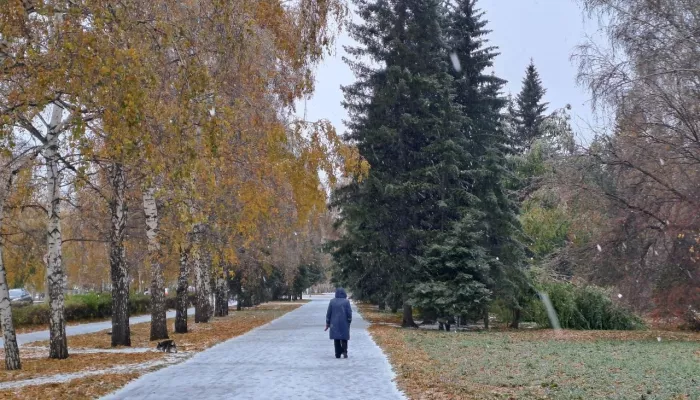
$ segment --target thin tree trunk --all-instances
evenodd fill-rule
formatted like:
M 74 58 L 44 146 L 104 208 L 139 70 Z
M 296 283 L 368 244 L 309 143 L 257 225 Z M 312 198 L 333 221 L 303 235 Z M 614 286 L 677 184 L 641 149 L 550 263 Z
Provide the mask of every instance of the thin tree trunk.
M 519 325 L 521 318 L 521 309 L 519 308 L 514 308 L 513 311 L 513 317 L 512 321 L 510 325 L 510 328 L 515 329 L 519 329 Z
M 225 296 L 225 289 L 222 283 L 223 279 L 222 277 L 217 277 L 215 291 L 215 317 L 222 317 L 226 315 L 226 311 L 227 307 Z
M 57 128 L 61 121 L 63 109 L 58 106 L 54 105 L 47 137 L 48 144 L 44 154 L 47 164 L 47 172 L 48 184 L 47 191 L 48 197 L 47 254 L 47 274 L 50 310 L 49 328 L 50 332 L 50 346 L 49 357 L 53 359 L 64 359 L 68 357 L 68 351 L 65 327 L 64 300 L 65 273 L 63 268 L 62 253 L 61 219 L 60 215 L 61 195 L 60 191 L 61 179 L 59 168 L 59 148 Z
M 203 277 L 206 283 L 207 302 L 208 320 L 209 321 L 214 317 L 215 309 L 214 310 L 215 295 L 214 290 L 216 281 L 213 275 L 213 259 L 211 253 L 207 251 L 205 254 L 204 274 Z
M 12 312 L 6 273 L 3 255 L 3 236 L 0 235 L 0 323 L 3 330 L 5 357 L 5 365 L 7 370 L 16 370 L 21 369 L 21 364 L 19 351 L 12 319 Z M 9 196 L 10 189 L 12 188 L 12 175 L 10 175 L 5 186 L 4 191 L 0 192 L 0 229 L 2 226 L 5 199 Z
M 235 293 L 236 303 L 236 311 L 242 311 L 243 301 L 240 272 L 240 268 L 236 271 L 234 271 L 234 279 L 230 280 L 230 284 L 229 291 Z
M 155 187 L 149 187 L 143 191 L 143 203 L 146 225 L 146 234 L 148 241 L 148 258 L 150 263 L 151 273 L 151 287 L 150 291 L 151 299 L 151 323 L 150 340 L 159 340 L 168 338 L 166 318 L 163 266 L 161 262 L 162 254 L 158 234 L 158 210 L 155 195 Z
M 187 314 L 189 299 L 188 287 L 189 265 L 189 250 L 181 247 L 180 250 L 180 266 L 178 280 L 178 284 L 176 292 L 177 296 L 176 303 L 175 333 L 188 333 L 187 317 L 188 318 Z
M 195 323 L 204 323 L 209 322 L 212 313 L 210 301 L 211 287 L 211 276 L 209 272 L 210 267 L 207 261 L 206 253 L 199 249 L 197 249 L 193 255 L 194 261 L 196 294 L 195 315 Z
M 223 269 L 221 275 L 217 277 L 215 311 L 215 315 L 219 317 L 227 316 L 228 314 L 229 284 L 228 286 L 229 270 L 228 265 L 224 263 Z
M 129 286 L 124 241 L 127 220 L 126 187 L 126 178 L 123 165 L 115 162 L 109 169 L 110 181 L 113 193 L 110 202 L 111 223 L 110 236 L 110 268 L 112 284 L 112 331 L 111 342 L 112 346 L 131 346 L 129 320 Z

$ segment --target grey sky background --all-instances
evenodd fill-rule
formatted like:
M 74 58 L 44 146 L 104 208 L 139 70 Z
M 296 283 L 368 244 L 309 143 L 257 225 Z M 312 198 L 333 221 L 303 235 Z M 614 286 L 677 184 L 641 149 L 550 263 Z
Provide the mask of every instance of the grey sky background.
M 586 89 L 576 84 L 577 65 L 570 58 L 576 47 L 584 41 L 587 35 L 595 35 L 598 27 L 597 21 L 588 19 L 577 0 L 481 0 L 476 4 L 483 11 L 488 22 L 487 28 L 492 31 L 488 38 L 491 44 L 499 47 L 500 54 L 495 61 L 494 68 L 496 75 L 508 81 L 505 92 L 515 95 L 519 92 L 526 67 L 532 57 L 540 75 L 543 85 L 547 90 L 545 99 L 549 104 L 549 112 L 568 104 L 572 105 L 572 125 L 579 140 L 585 143 L 592 137 L 591 127 L 597 124 L 591 109 L 590 96 Z M 341 103 L 343 96 L 340 86 L 352 83 L 355 77 L 341 58 L 346 55 L 342 46 L 356 44 L 344 31 L 337 41 L 335 54 L 326 58 L 317 71 L 315 93 L 313 97 L 299 104 L 297 112 L 309 120 L 329 119 L 340 133 L 346 130 L 343 121 L 348 117 Z

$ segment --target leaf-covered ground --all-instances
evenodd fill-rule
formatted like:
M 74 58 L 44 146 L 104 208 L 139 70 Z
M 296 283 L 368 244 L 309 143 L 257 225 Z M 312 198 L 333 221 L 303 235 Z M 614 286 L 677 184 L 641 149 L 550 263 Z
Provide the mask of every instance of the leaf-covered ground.
M 31 358 L 23 360 L 21 370 L 9 371 L 3 371 L 0 375 L 0 382 L 8 382 L 35 378 L 50 375 L 80 372 L 88 369 L 95 370 L 99 370 L 118 365 L 140 363 L 161 358 L 165 355 L 159 352 L 148 352 L 146 353 L 117 353 L 105 355 L 105 353 L 77 354 L 71 355 L 67 360 L 59 360 L 49 359 L 45 357 L 37 358 Z
M 96 398 L 113 391 L 151 369 L 158 368 L 158 359 L 165 359 L 164 353 L 150 351 L 121 353 L 111 351 L 110 335 L 105 331 L 68 337 L 69 349 L 76 351 L 66 360 L 48 360 L 48 342 L 34 342 L 26 345 L 27 351 L 20 350 L 23 357 L 23 369 L 19 371 L 3 371 L 0 375 L 0 385 L 31 379 L 59 377 L 60 374 L 89 373 L 105 370 L 104 374 L 98 373 L 94 375 L 81 377 L 64 382 L 32 384 L 17 388 L 0 389 L 0 399 L 29 399 L 64 398 L 79 399 Z M 179 353 L 193 354 L 221 342 L 240 335 L 269 322 L 300 306 L 298 303 L 268 303 L 255 308 L 242 311 L 232 311 L 228 317 L 215 318 L 208 324 L 195 324 L 192 318 L 188 324 L 190 332 L 186 334 L 170 334 L 170 338 L 175 340 Z M 150 323 L 131 325 L 132 348 L 155 349 L 157 342 L 149 342 Z M 130 371 L 126 369 L 121 373 L 114 373 L 108 369 L 124 365 L 141 364 L 156 361 L 154 367 L 138 371 Z M 77 351 L 96 351 L 96 353 L 81 354 Z M 171 330 L 174 319 L 168 319 L 168 325 Z M 130 351 L 130 348 L 117 348 L 117 350 Z
M 139 377 L 141 373 L 125 373 L 121 374 L 105 374 L 76 379 L 69 382 L 69 384 L 63 383 L 52 383 L 0 391 L 0 399 L 19 399 L 34 400 L 57 399 L 85 400 L 98 398 L 106 394 L 114 391 L 125 385 L 130 381 Z
M 401 329 L 386 323 L 400 322 L 400 316 L 379 312 L 362 306 L 363 315 L 374 323 L 370 330 L 375 339 L 388 355 L 396 371 L 398 383 L 411 399 L 700 399 L 700 333 L 664 331 L 564 331 L 557 333 L 551 330 L 470 332 L 445 332 Z

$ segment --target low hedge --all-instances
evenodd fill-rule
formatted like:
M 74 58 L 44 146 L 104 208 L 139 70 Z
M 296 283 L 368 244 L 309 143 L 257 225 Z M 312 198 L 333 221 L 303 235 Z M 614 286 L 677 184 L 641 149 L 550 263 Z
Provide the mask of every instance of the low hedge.
M 65 302 L 65 317 L 67 322 L 99 319 L 107 319 L 111 317 L 112 309 L 112 300 L 110 294 L 106 294 L 90 293 L 91 294 L 67 296 Z M 29 326 L 34 325 L 48 325 L 50 317 L 49 305 L 46 303 L 17 307 L 12 307 L 13 320 L 15 327 Z M 130 295 L 129 302 L 130 315 L 146 314 L 150 312 L 150 296 L 138 294 Z M 166 297 L 166 309 L 174 309 L 176 304 L 176 296 Z M 190 305 L 194 303 L 194 294 L 188 294 L 189 302 Z

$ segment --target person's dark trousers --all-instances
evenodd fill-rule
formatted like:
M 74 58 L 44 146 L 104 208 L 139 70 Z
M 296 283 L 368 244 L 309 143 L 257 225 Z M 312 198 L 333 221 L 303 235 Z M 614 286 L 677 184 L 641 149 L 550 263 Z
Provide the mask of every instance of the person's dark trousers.
M 340 358 L 341 356 L 342 355 L 347 354 L 348 345 L 348 341 L 346 340 L 334 340 L 335 354 L 336 358 Z

